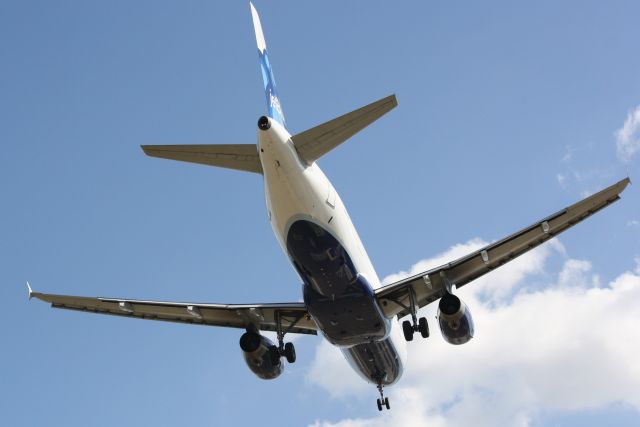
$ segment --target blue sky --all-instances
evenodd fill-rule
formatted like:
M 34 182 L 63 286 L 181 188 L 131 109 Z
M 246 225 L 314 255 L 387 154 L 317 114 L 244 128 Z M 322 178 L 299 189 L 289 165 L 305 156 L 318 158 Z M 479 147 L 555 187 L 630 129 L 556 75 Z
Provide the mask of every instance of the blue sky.
M 437 332 L 426 342 L 411 343 L 406 377 L 388 392 L 397 411 L 378 415 L 374 388 L 353 381 L 343 363 L 318 337 L 297 339 L 298 362 L 273 382 L 260 381 L 245 367 L 238 346 L 239 331 L 148 322 L 52 310 L 45 304 L 26 300 L 25 280 L 42 292 L 205 302 L 274 302 L 300 300 L 300 282 L 275 241 L 266 216 L 261 178 L 257 175 L 147 158 L 139 148 L 141 144 L 254 143 L 257 119 L 265 107 L 248 2 L 5 1 L 0 4 L 0 188 L 3 202 L 0 245 L 3 350 L 0 354 L 0 420 L 7 425 L 193 424 L 359 426 L 398 424 L 460 425 L 475 419 L 478 425 L 637 425 L 640 420 L 640 337 L 633 326 L 640 315 L 640 278 L 640 194 L 633 184 L 617 203 L 499 276 L 490 276 L 467 294 L 479 333 L 467 347 L 445 346 Z M 415 264 L 495 240 L 628 175 L 638 181 L 640 109 L 638 2 L 484 2 L 480 4 L 421 2 L 257 2 L 289 130 L 293 134 L 394 92 L 400 107 L 318 162 L 342 196 L 381 277 L 409 270 Z M 450 370 L 458 381 L 444 385 Z M 559 300 L 571 307 L 554 311 Z

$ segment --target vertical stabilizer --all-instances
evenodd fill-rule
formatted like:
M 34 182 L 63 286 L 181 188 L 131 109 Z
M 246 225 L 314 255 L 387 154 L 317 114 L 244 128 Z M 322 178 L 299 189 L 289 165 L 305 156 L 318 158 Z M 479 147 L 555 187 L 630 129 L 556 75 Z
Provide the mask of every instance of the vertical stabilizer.
M 267 53 L 266 44 L 259 16 L 254 6 L 250 2 L 252 17 L 256 38 L 260 64 L 263 80 L 268 112 L 269 116 L 284 126 L 285 126 L 285 121 L 280 102 L 276 90 L 275 80 Z

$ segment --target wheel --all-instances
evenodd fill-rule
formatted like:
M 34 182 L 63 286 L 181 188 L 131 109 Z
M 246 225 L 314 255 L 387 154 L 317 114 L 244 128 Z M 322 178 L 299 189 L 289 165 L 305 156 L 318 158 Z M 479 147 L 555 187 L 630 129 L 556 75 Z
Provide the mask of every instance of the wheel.
M 413 327 L 410 321 L 407 320 L 402 323 L 403 332 L 405 337 L 406 341 L 412 341 L 414 332 Z
M 284 350 L 284 354 L 289 364 L 290 363 L 294 363 L 296 360 L 296 354 L 295 349 L 293 343 L 289 342 L 285 344 Z
M 280 356 L 278 348 L 275 346 L 270 346 L 268 349 L 270 359 L 273 365 L 276 366 L 280 364 Z
M 378 398 L 377 401 L 377 406 L 379 411 L 382 411 L 382 404 L 381 399 Z
M 388 397 L 385 397 L 384 400 L 384 404 L 388 411 L 389 409 L 390 411 L 390 406 Z
M 418 328 L 423 338 L 428 338 L 429 336 L 429 328 L 427 320 L 424 316 L 419 319 L 419 328 Z

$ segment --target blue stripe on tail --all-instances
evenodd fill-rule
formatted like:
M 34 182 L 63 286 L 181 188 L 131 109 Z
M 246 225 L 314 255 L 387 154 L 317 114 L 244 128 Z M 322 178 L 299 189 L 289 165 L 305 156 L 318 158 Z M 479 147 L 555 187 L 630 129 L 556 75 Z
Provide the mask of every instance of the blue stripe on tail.
M 285 120 L 280 101 L 277 94 L 274 76 L 268 57 L 267 50 L 265 49 L 262 51 L 258 50 L 260 65 L 263 79 L 265 94 L 268 110 L 268 115 L 281 124 L 286 127 Z
M 263 31 L 259 16 L 254 6 L 251 2 L 250 5 L 258 50 L 259 59 L 263 80 L 268 111 L 269 116 L 276 121 L 285 126 L 285 121 L 282 109 L 276 90 L 275 80 L 268 57 Z

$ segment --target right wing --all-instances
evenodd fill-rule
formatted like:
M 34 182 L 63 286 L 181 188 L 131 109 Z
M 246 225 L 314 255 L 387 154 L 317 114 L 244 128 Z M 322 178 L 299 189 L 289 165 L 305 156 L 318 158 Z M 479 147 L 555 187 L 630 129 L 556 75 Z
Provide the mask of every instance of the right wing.
M 256 145 L 254 144 L 206 144 L 202 145 L 143 145 L 142 150 L 149 156 L 195 163 L 251 172 L 262 174 L 263 172 Z
M 57 308 L 128 317 L 144 319 L 203 325 L 239 328 L 247 328 L 252 325 L 263 331 L 277 331 L 277 319 L 279 318 L 283 333 L 317 334 L 317 326 L 308 314 L 304 303 L 260 304 L 212 304 L 171 302 L 138 300 L 114 298 L 96 298 L 64 295 L 46 294 L 32 291 L 29 285 L 29 300 L 33 297 L 49 303 L 53 308 Z
M 387 318 L 395 316 L 402 317 L 411 313 L 410 306 L 409 293 L 413 292 L 417 306 L 423 307 L 440 298 L 453 286 L 458 288 L 499 267 L 543 243 L 620 199 L 619 195 L 630 182 L 628 177 L 617 183 L 527 227 L 503 239 L 447 264 L 382 287 L 374 291 Z

